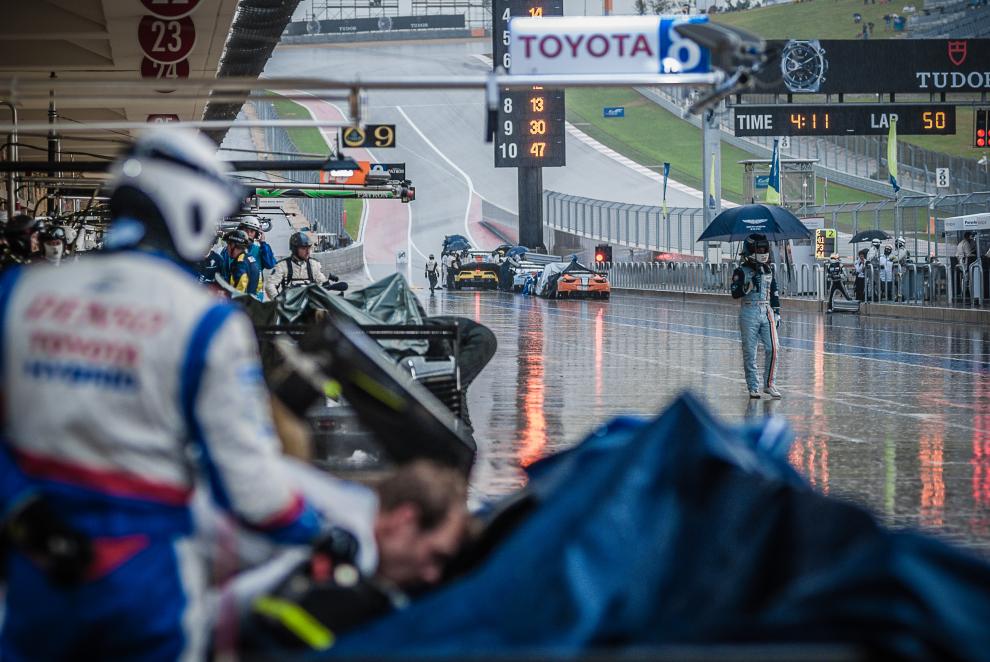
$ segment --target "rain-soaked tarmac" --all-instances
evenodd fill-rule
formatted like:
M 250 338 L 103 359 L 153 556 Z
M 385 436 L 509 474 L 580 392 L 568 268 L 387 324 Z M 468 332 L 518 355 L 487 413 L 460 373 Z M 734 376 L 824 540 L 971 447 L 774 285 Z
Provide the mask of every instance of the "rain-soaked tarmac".
M 552 301 L 499 293 L 443 291 L 423 299 L 430 314 L 459 314 L 489 325 L 500 341 L 496 356 L 470 389 L 469 402 L 481 456 L 473 481 L 478 497 L 497 496 L 519 486 L 524 479 L 519 467 L 580 440 L 590 430 L 617 413 L 654 414 L 685 388 L 694 391 L 725 419 L 770 414 L 786 417 L 796 435 L 789 459 L 820 491 L 864 503 L 890 525 L 924 527 L 990 556 L 990 334 L 986 329 L 948 324 L 836 315 L 832 318 L 783 310 L 782 357 L 778 384 L 785 397 L 780 401 L 749 401 L 744 383 L 737 326 L 738 306 L 618 292 L 610 301 Z

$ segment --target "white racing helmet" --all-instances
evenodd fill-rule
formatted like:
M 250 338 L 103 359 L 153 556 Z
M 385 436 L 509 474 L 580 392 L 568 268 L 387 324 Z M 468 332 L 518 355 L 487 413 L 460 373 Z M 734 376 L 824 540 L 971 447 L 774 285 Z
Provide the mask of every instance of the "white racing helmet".
M 244 216 L 238 217 L 238 227 L 250 229 L 258 232 L 262 232 L 262 225 L 259 218 L 253 215 Z
M 112 192 L 110 204 L 115 226 L 121 220 L 116 238 L 112 227 L 108 242 L 117 247 L 138 244 L 143 240 L 165 242 L 182 260 L 193 261 L 200 259 L 214 241 L 220 220 L 237 209 L 242 197 L 240 188 L 227 174 L 227 167 L 216 157 L 216 145 L 204 136 L 193 131 L 164 127 L 152 129 L 141 135 L 131 148 L 116 161 L 110 171 Z M 134 221 L 144 226 L 135 228 Z

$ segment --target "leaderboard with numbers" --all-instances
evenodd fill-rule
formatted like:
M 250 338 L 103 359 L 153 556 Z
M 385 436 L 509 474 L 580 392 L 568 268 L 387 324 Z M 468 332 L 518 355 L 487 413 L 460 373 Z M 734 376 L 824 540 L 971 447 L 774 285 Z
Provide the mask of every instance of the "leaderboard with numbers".
M 501 89 L 495 143 L 495 167 L 557 167 L 565 165 L 564 90 L 534 87 L 530 89 Z M 511 71 L 509 20 L 513 17 L 563 16 L 563 0 L 495 0 L 493 15 L 493 66 Z

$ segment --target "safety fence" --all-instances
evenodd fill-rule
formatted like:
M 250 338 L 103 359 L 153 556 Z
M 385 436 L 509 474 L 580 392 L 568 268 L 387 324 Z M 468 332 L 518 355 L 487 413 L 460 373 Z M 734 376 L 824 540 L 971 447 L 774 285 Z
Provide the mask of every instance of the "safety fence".
M 872 264 L 866 264 L 864 276 L 859 285 L 851 276 L 842 282 L 849 297 L 862 301 L 920 306 L 953 307 L 978 307 L 985 304 L 986 274 L 980 263 L 952 266 L 936 262 L 929 264 L 906 263 L 884 271 Z M 723 262 L 718 264 L 683 261 L 642 262 L 615 262 L 603 266 L 613 288 L 683 293 L 731 294 L 732 275 L 739 263 Z M 829 296 L 830 287 L 821 264 L 793 266 L 782 263 L 770 264 L 777 279 L 780 295 L 784 297 L 823 301 Z
M 695 241 L 704 229 L 704 210 L 700 208 L 669 208 L 665 219 L 661 207 L 597 200 L 550 191 L 543 191 L 544 226 L 577 236 L 630 247 L 661 252 L 675 252 L 687 255 L 703 255 L 703 245 Z
M 882 230 L 892 237 L 904 237 L 908 248 L 918 258 L 950 256 L 959 237 L 952 234 L 948 237 L 943 236 L 943 219 L 955 216 L 987 212 L 990 207 L 990 192 L 983 191 L 975 193 L 931 196 L 902 196 L 897 199 L 866 202 L 857 202 L 806 208 L 798 210 L 798 215 L 805 217 L 824 217 L 826 228 L 836 228 L 840 233 L 853 235 L 863 230 L 872 229 Z M 850 245 L 839 241 L 840 253 L 846 254 L 845 247 Z
M 549 228 L 592 240 L 638 249 L 703 257 L 705 246 L 696 240 L 704 228 L 704 209 L 671 207 L 665 218 L 660 207 L 592 199 L 544 190 L 544 224 Z M 959 238 L 954 233 L 944 236 L 943 219 L 954 216 L 985 212 L 990 208 L 990 190 L 970 194 L 905 196 L 893 200 L 847 203 L 804 208 L 796 210 L 799 217 L 824 217 L 824 227 L 837 229 L 840 234 L 836 250 L 846 257 L 851 257 L 856 246 L 848 242 L 852 235 L 867 229 L 882 230 L 892 237 L 903 237 L 912 257 L 919 263 L 925 263 L 931 258 L 951 258 Z M 982 245 L 977 247 L 982 255 L 988 247 Z
M 311 228 L 320 233 L 332 234 L 338 237 L 343 236 L 343 204 L 341 200 L 332 198 L 294 198 L 295 202 Z M 264 143 L 263 150 L 277 155 L 272 158 L 284 159 L 304 154 L 295 144 L 287 130 L 282 127 L 260 127 Z M 316 172 L 303 171 L 301 172 L 273 172 L 263 174 L 266 181 L 279 181 L 279 187 L 290 188 L 293 183 L 319 183 L 319 176 Z M 254 98 L 251 102 L 260 120 L 278 119 L 277 109 L 272 103 L 261 98 Z
M 613 288 L 661 291 L 730 294 L 733 273 L 738 264 L 733 262 L 709 263 L 681 261 L 667 261 L 645 262 L 617 262 L 606 265 L 603 270 L 608 272 L 610 283 Z M 824 295 L 824 273 L 820 264 L 805 265 L 795 268 L 782 264 L 770 264 L 776 276 L 781 296 L 817 300 L 821 300 Z

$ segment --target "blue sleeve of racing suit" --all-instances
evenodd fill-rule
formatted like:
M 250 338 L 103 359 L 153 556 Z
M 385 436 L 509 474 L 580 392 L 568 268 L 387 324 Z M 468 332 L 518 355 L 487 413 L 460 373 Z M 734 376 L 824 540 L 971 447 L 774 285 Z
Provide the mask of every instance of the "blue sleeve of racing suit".
M 746 279 L 745 272 L 740 268 L 736 268 L 733 273 L 733 275 L 730 289 L 732 298 L 737 299 L 742 298 L 745 294 Z
M 777 280 L 775 276 L 774 276 L 771 282 L 769 300 L 771 307 L 775 313 L 779 314 L 780 308 L 780 303 Z
M 20 470 L 4 442 L 0 441 L 0 521 L 5 521 L 9 515 L 17 506 L 36 492 L 36 488 L 31 482 Z
M 22 474 L 5 442 L 0 438 L 0 519 L 5 519 L 11 510 L 34 492 L 35 488 L 27 477 Z M 0 378 L 4 373 L 6 345 L 3 331 L 7 328 L 6 322 L 8 305 L 17 281 L 24 271 L 21 267 L 10 267 L 0 277 Z M 3 387 L 0 385 L 0 402 L 2 402 Z M 7 415 L 5 411 L 0 414 L 0 419 Z
M 228 252 L 226 248 L 223 248 L 219 255 L 219 273 L 224 281 L 228 282 L 231 274 L 231 260 Z
M 322 517 L 289 482 L 272 422 L 270 404 L 264 385 L 253 332 L 246 317 L 229 304 L 219 304 L 208 310 L 192 333 L 182 368 L 182 406 L 193 447 L 197 450 L 215 502 L 245 524 L 278 542 L 302 544 L 312 542 L 322 529 Z
M 261 279 L 261 273 L 257 263 L 253 257 L 249 256 L 244 261 L 246 269 L 247 279 L 247 286 L 246 293 L 253 295 L 259 291 L 259 286 Z
M 259 259 L 260 267 L 266 270 L 275 268 L 276 260 L 272 248 L 267 242 L 260 242 L 259 251 Z

